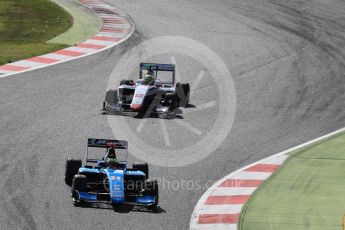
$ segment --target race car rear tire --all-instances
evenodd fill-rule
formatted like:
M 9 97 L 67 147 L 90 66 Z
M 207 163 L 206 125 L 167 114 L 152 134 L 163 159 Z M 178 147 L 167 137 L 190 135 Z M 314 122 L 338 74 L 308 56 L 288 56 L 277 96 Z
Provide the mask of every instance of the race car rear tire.
M 84 175 L 76 175 L 73 177 L 72 186 L 72 194 L 75 191 L 82 192 L 86 192 L 87 190 L 87 177 Z
M 153 205 L 149 206 L 150 209 L 154 209 L 158 206 L 159 200 L 159 194 L 158 181 L 156 180 L 146 180 L 145 182 L 144 195 L 150 195 L 154 196 L 155 200 Z
M 149 173 L 148 164 L 144 162 L 137 162 L 133 163 L 133 168 L 134 170 L 138 170 L 144 172 L 146 176 L 146 179 L 149 178 Z
M 70 186 L 72 185 L 72 182 L 74 175 L 78 174 L 79 169 L 82 165 L 82 163 L 81 159 L 77 159 L 69 158 L 66 160 L 65 173 L 65 183 Z
M 128 81 L 123 79 L 120 81 L 120 87 L 122 85 L 126 85 L 126 81 Z
M 128 80 L 122 79 L 120 82 L 120 86 L 123 85 L 131 85 L 129 84 L 133 82 L 134 84 L 134 81 L 132 80 Z
M 182 107 L 187 107 L 189 103 L 190 93 L 190 87 L 189 83 L 183 84 L 182 84 L 178 82 L 176 85 L 176 92 L 178 100 L 179 106 Z

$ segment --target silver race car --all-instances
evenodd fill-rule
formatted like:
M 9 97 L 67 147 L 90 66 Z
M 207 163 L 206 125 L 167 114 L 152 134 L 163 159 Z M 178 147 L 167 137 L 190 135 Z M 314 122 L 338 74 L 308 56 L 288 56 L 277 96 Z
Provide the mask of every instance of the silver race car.
M 118 90 L 111 89 L 107 90 L 102 110 L 103 114 L 114 114 L 119 115 L 134 114 L 138 117 L 148 116 L 153 113 L 160 115 L 165 118 L 169 118 L 175 114 L 177 108 L 187 106 L 189 102 L 190 92 L 190 85 L 188 84 L 175 83 L 175 65 L 171 64 L 141 63 L 140 66 L 139 78 L 137 81 L 131 80 L 121 80 Z

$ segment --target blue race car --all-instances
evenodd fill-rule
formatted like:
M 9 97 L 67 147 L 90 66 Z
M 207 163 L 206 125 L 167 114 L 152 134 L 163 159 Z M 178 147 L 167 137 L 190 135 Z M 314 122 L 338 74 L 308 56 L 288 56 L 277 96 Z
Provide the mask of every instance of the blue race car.
M 157 180 L 148 180 L 149 172 L 147 163 L 139 162 L 134 163 L 132 168 L 127 168 L 128 145 L 127 141 L 88 138 L 86 164 L 82 167 L 82 160 L 78 159 L 68 158 L 66 162 L 65 180 L 66 184 L 71 186 L 73 203 L 78 206 L 89 203 L 110 203 L 114 208 L 124 204 L 146 207 L 153 210 L 158 206 L 159 195 L 158 190 L 158 185 Z M 102 149 L 104 157 L 97 159 L 90 157 L 90 153 L 89 148 L 96 149 Z M 125 152 L 126 160 L 119 160 L 118 156 L 121 152 Z

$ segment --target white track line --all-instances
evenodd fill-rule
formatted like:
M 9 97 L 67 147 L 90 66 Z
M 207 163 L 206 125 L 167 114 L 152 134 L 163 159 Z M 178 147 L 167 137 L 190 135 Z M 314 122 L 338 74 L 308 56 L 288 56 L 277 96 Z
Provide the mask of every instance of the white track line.
M 242 205 L 235 204 L 233 205 L 204 205 L 202 209 L 200 210 L 200 214 L 227 214 L 238 213 L 241 211 Z
M 237 230 L 237 224 L 222 224 L 224 225 L 216 224 L 206 224 L 201 226 L 197 229 L 202 230 Z
M 215 188 L 210 194 L 210 195 L 215 196 L 225 196 L 242 195 L 249 195 L 253 193 L 256 189 L 258 187 L 217 187 L 219 188 Z

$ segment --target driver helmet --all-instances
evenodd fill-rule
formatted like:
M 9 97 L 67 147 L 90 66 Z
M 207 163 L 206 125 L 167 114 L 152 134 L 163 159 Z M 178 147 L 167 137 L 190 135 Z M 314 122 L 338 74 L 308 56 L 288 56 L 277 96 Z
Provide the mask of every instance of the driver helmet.
M 106 162 L 107 167 L 112 168 L 117 168 L 119 164 L 116 158 L 108 158 Z
M 150 74 L 146 74 L 144 81 L 145 85 L 153 85 L 154 81 L 154 79 L 152 75 Z
M 116 158 L 116 153 L 114 148 L 110 148 L 108 151 L 107 156 L 107 158 Z

